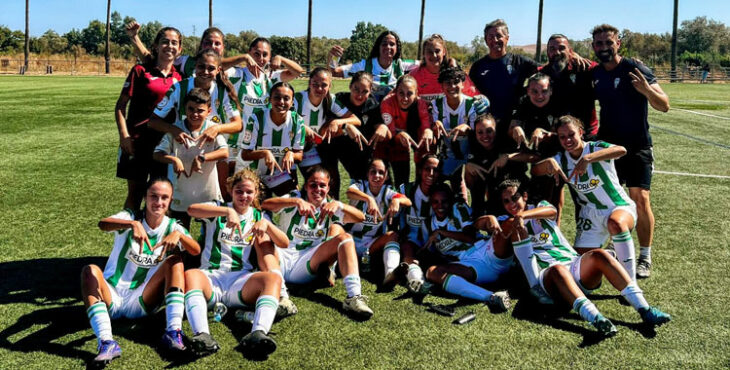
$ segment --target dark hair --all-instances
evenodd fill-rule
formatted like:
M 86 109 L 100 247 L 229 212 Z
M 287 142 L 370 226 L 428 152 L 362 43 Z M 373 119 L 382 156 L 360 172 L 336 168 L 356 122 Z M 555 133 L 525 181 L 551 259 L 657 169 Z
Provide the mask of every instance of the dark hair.
M 515 179 L 510 179 L 508 178 L 500 183 L 497 187 L 497 191 L 500 193 L 509 188 L 513 187 L 517 188 L 517 192 L 519 193 L 523 193 L 527 190 L 523 188 L 525 187 L 519 180 Z
M 235 104 L 236 108 L 241 112 L 243 111 L 237 96 L 235 89 L 230 81 L 224 71 L 219 71 L 216 76 L 216 80 L 215 82 L 219 87 L 223 87 L 226 91 L 232 104 Z M 221 64 L 221 56 L 217 53 L 211 49 L 207 49 L 201 51 L 195 56 L 196 64 L 201 62 L 204 57 L 214 57 L 219 67 Z
M 607 24 L 602 24 L 597 26 L 596 26 L 592 29 L 591 33 L 593 38 L 595 38 L 597 34 L 603 33 L 606 32 L 611 33 L 619 37 L 620 34 L 618 29 L 611 25 Z
M 184 100 L 184 104 L 191 102 L 198 104 L 207 104 L 209 107 L 211 104 L 211 95 L 207 90 L 200 88 L 195 87 L 191 91 L 187 93 Z
M 463 82 L 466 80 L 466 74 L 461 68 L 457 67 L 448 67 L 440 71 L 438 78 L 438 82 L 441 83 L 456 80 Z
M 563 34 L 556 33 L 551 35 L 548 40 L 548 44 L 551 41 L 558 39 L 565 38 L 563 39 L 569 40 L 568 37 Z
M 153 47 L 151 53 L 152 58 L 156 61 L 158 57 L 157 52 L 157 47 L 159 44 L 160 40 L 168 30 L 177 33 L 179 40 L 180 50 L 182 50 L 183 41 L 183 37 L 180 31 L 173 27 L 164 27 L 159 30 L 154 39 L 153 43 Z
M 441 62 L 440 70 L 444 70 L 449 64 L 448 62 L 450 59 L 447 47 L 446 42 L 440 34 L 433 34 L 425 40 L 422 44 L 421 66 L 426 66 L 426 60 L 425 56 L 426 44 L 432 44 L 437 42 L 441 44 L 444 50 L 444 56 Z
M 294 87 L 290 84 L 290 83 L 282 81 L 280 81 L 273 84 L 269 90 L 270 94 L 276 89 L 283 87 L 290 90 L 294 96 L 295 91 Z
M 331 116 L 332 95 L 328 88 L 328 92 L 321 103 L 324 109 L 323 110 L 323 117 L 325 121 Z M 321 73 L 327 74 L 330 78 L 331 83 L 332 73 L 327 68 L 321 67 L 317 67 L 311 71 L 309 75 L 309 81 L 315 76 Z M 306 90 L 309 94 L 309 85 Z
M 528 86 L 533 82 L 543 80 L 545 79 L 549 81 L 548 82 L 551 88 L 552 88 L 552 82 L 551 77 L 541 72 L 537 72 L 529 77 L 527 80 L 526 85 Z
M 174 187 L 171 181 L 166 177 L 158 176 L 160 177 L 155 177 L 150 179 L 145 185 L 145 193 L 155 184 L 159 182 L 164 182 L 170 185 L 171 189 L 175 190 L 174 189 Z
M 359 71 L 355 73 L 354 73 L 349 84 L 350 88 L 355 82 L 366 80 L 372 86 L 373 82 L 373 78 L 372 74 L 366 71 Z
M 220 34 L 221 38 L 225 38 L 223 33 L 219 28 L 215 27 L 209 27 L 202 33 L 199 45 L 196 54 L 199 54 L 202 50 L 202 46 L 205 39 L 209 37 L 211 34 L 216 33 Z
M 438 164 L 436 169 L 436 173 L 440 176 L 442 169 L 443 163 L 437 155 L 432 153 L 427 153 L 421 157 L 421 161 L 417 164 L 416 170 L 415 183 L 420 186 L 421 180 L 421 176 L 420 172 L 421 172 L 425 163 L 430 159 L 434 159 L 438 161 Z
M 487 32 L 492 28 L 504 28 L 505 32 L 507 36 L 509 35 L 509 31 L 508 27 L 506 23 L 503 19 L 497 19 L 487 24 L 486 23 L 484 30 L 484 32 L 485 36 Z
M 476 126 L 476 124 L 482 121 L 486 120 L 494 122 L 496 129 L 496 120 L 492 114 L 490 113 L 482 113 L 484 114 L 477 115 L 474 122 L 474 126 Z
M 249 51 L 255 47 L 259 42 L 263 42 L 267 44 L 271 45 L 270 41 L 267 38 L 263 37 L 256 37 L 249 45 L 248 49 Z
M 319 173 L 324 173 L 327 177 L 331 179 L 331 177 L 330 173 L 326 168 L 319 164 L 311 166 L 307 169 L 304 175 L 305 180 L 304 178 L 305 185 L 308 181 L 314 174 Z
M 395 32 L 390 30 L 386 30 L 381 33 L 375 40 L 371 50 L 368 57 L 369 59 L 376 58 L 380 57 L 380 45 L 385 37 L 390 35 L 394 37 L 396 41 L 396 52 L 394 56 L 394 60 L 401 59 L 401 53 L 402 47 L 401 42 L 399 36 Z
M 559 118 L 557 123 L 555 125 L 555 129 L 557 132 L 557 129 L 563 126 L 568 124 L 572 124 L 576 126 L 575 127 L 580 129 L 584 129 L 584 125 L 581 120 L 571 115 L 564 115 Z
M 443 182 L 439 181 L 438 181 L 430 187 L 428 196 L 431 197 L 435 194 L 440 192 L 445 194 L 447 198 L 448 199 L 453 202 L 454 198 L 454 195 L 452 190 L 450 186 Z

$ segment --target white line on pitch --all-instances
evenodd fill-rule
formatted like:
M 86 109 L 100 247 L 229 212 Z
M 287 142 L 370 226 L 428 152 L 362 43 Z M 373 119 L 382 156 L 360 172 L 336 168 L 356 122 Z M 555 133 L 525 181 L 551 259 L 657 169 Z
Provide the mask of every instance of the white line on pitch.
M 655 173 L 661 174 L 676 175 L 680 176 L 699 177 L 710 178 L 725 179 L 730 179 L 730 176 L 717 175 L 707 174 L 697 174 L 681 172 L 665 171 L 657 170 L 652 171 Z
M 723 105 L 729 104 L 730 102 L 721 100 L 705 100 L 685 99 L 674 99 L 673 97 L 672 101 L 690 102 L 709 103 L 714 103 L 718 104 Z
M 673 108 L 673 110 L 677 110 L 686 112 L 700 115 L 710 117 L 726 120 L 730 120 L 730 117 L 719 116 L 690 110 L 679 108 Z

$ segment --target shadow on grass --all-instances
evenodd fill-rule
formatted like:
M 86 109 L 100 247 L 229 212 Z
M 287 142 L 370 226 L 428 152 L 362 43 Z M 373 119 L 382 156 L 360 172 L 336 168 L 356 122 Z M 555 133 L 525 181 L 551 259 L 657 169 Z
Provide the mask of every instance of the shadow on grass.
M 86 331 L 90 328 L 85 309 L 80 303 L 80 275 L 82 267 L 93 264 L 103 267 L 107 259 L 103 257 L 83 257 L 70 259 L 56 258 L 9 262 L 0 264 L 0 305 L 27 304 L 33 305 L 32 311 L 16 317 L 8 318 L 13 324 L 0 331 L 0 348 L 23 353 L 41 352 L 66 358 L 87 361 L 93 359 L 95 354 L 81 349 L 88 341 L 96 339 L 93 334 L 80 336 L 76 333 Z M 173 360 L 160 347 L 160 338 L 164 330 L 165 316 L 164 311 L 133 321 L 122 319 L 112 321 L 114 335 L 155 348 L 164 360 Z M 73 336 L 77 338 L 65 344 L 58 343 L 63 337 Z M 185 364 L 195 359 L 176 359 L 172 364 Z M 14 312 L 26 312 L 26 308 L 16 308 Z

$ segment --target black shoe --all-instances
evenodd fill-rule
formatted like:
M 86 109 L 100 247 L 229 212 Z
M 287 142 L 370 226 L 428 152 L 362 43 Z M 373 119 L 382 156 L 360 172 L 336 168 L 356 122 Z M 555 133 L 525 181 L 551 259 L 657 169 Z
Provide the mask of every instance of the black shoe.
M 260 357 L 264 358 L 275 351 L 277 346 L 275 341 L 260 330 L 257 330 L 248 334 L 242 338 L 241 343 L 242 349 L 245 354 L 248 354 L 254 357 Z
M 210 334 L 206 333 L 199 333 L 192 337 L 191 344 L 192 350 L 195 355 L 199 357 L 206 356 L 217 352 L 220 348 L 217 342 L 213 338 Z

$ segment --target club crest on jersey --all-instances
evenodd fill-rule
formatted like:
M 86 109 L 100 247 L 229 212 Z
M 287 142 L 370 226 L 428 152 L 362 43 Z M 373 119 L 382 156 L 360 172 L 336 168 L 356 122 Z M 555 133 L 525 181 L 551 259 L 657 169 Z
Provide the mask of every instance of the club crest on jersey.
M 125 258 L 131 262 L 140 267 L 149 268 L 156 266 L 158 262 L 157 256 L 153 254 L 148 254 L 144 253 L 140 254 L 138 253 L 139 247 L 137 243 L 135 243 L 128 248 Z
M 157 106 L 158 109 L 162 109 L 167 105 L 168 101 L 168 97 L 166 96 L 161 99 Z
M 512 65 L 507 65 L 506 67 L 508 74 L 512 74 L 514 69 Z
M 250 130 L 246 130 L 243 137 L 243 141 L 246 143 L 249 143 L 251 141 L 252 135 L 251 131 Z
M 363 116 L 362 121 L 363 125 L 367 124 L 369 117 L 370 116 L 365 115 L 367 116 Z
M 570 79 L 573 84 L 577 83 L 576 82 L 576 75 L 575 73 L 571 73 L 569 76 Z
M 214 115 L 211 119 L 212 122 L 216 123 L 220 123 L 221 121 L 219 117 L 220 116 Z
M 616 77 L 614 80 L 614 88 L 617 88 L 620 82 L 620 77 Z
M 388 125 L 392 122 L 393 118 L 392 117 L 389 113 L 383 113 L 382 117 L 385 124 Z

